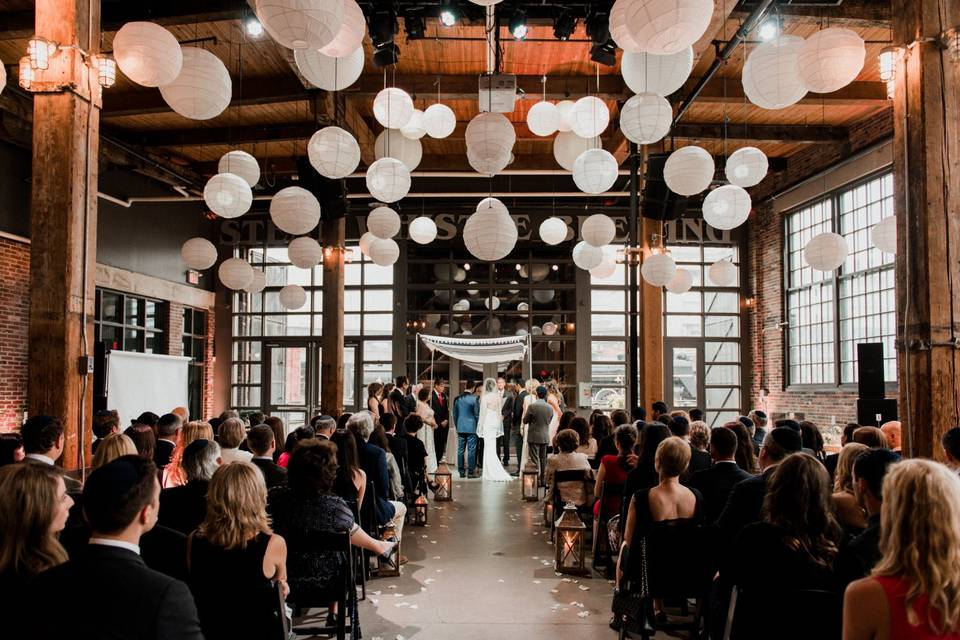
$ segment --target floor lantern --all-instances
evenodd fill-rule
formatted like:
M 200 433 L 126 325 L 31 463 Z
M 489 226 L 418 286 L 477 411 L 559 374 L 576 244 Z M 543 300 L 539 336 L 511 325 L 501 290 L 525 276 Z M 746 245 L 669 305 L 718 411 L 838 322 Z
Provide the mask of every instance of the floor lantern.
M 543 526 L 548 528 L 551 527 L 554 516 L 554 507 L 552 502 L 548 500 L 544 500 L 543 521 Z
M 585 573 L 585 541 L 586 527 L 578 515 L 575 505 L 568 502 L 564 507 L 563 512 L 556 524 L 555 556 L 555 572 L 581 575 Z
M 448 502 L 453 500 L 453 489 L 452 474 L 444 459 L 441 460 L 434 474 L 434 481 L 436 485 L 434 492 L 434 500 L 437 502 Z
M 401 543 L 396 534 L 395 526 L 392 522 L 385 524 L 382 535 L 382 540 L 397 539 L 396 543 L 389 553 L 389 559 L 392 561 L 393 565 L 383 561 L 379 555 L 377 559 L 377 573 L 379 577 L 395 577 L 400 576 L 401 556 L 400 551 L 401 547 Z
M 539 501 L 539 473 L 538 468 L 534 465 L 526 465 L 521 472 L 522 490 L 522 500 L 527 501 Z
M 428 522 L 428 503 L 426 497 L 422 495 L 417 497 L 414 506 L 414 517 L 413 524 L 417 526 L 425 526 Z

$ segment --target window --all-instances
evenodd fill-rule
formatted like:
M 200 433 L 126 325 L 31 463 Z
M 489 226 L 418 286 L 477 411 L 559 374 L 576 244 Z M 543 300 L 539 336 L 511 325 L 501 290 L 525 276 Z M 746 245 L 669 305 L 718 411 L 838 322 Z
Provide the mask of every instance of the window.
M 204 367 L 206 362 L 206 351 L 207 339 L 206 335 L 207 317 L 206 311 L 185 307 L 183 315 L 183 333 L 182 337 L 183 355 L 191 358 L 188 370 L 188 407 L 191 416 L 203 416 Z
M 106 343 L 108 349 L 140 352 L 145 353 L 162 353 L 166 351 L 162 343 L 163 323 L 163 302 L 102 289 L 97 289 L 96 294 L 95 339 Z
M 626 408 L 627 353 L 628 343 L 626 336 L 627 310 L 626 271 L 624 264 L 618 264 L 614 273 L 609 278 L 599 278 L 590 274 L 591 341 L 590 378 L 592 385 L 592 408 L 607 411 Z

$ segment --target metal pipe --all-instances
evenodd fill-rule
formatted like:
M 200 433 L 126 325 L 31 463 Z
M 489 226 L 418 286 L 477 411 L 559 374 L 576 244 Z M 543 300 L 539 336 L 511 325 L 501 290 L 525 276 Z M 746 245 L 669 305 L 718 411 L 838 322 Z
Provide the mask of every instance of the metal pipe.
M 626 197 L 630 195 L 630 191 L 606 192 L 602 194 L 591 194 L 580 192 L 515 192 L 504 191 L 500 192 L 493 192 L 483 191 L 481 192 L 460 192 L 448 193 L 444 192 L 418 193 L 408 193 L 404 198 L 475 198 L 482 199 L 487 197 L 506 198 L 546 198 L 550 197 L 569 198 L 595 198 Z M 347 199 L 356 199 L 377 200 L 374 196 L 368 193 L 347 194 Z
M 473 171 L 413 171 L 410 176 L 414 178 L 473 178 L 489 180 L 489 176 Z M 565 176 L 572 177 L 571 172 L 561 169 L 507 169 L 497 173 L 495 177 L 504 176 Z M 350 179 L 363 179 L 367 176 L 365 172 L 356 172 L 346 177 Z M 630 171 L 626 169 L 619 169 L 618 175 L 630 176 Z
M 628 389 L 626 395 L 629 407 L 642 406 L 641 399 L 636 396 L 639 385 L 639 284 L 636 280 L 638 266 L 627 260 L 626 266 L 629 303 L 628 329 L 629 359 Z M 629 247 L 639 247 L 639 178 L 640 160 L 636 143 L 629 142 L 630 162 L 630 197 L 629 220 Z

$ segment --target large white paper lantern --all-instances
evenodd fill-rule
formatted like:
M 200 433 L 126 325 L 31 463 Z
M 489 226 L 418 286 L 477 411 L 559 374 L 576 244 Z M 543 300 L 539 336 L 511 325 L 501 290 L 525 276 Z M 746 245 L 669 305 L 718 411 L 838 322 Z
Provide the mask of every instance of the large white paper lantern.
M 660 95 L 648 92 L 633 96 L 625 103 L 620 112 L 620 127 L 626 138 L 638 144 L 650 144 L 661 140 L 669 131 L 672 123 L 673 111 L 668 101 Z
M 279 291 L 278 296 L 279 303 L 285 310 L 294 311 L 301 309 L 306 304 L 307 298 L 306 292 L 302 286 L 295 284 L 290 284 L 285 286 Z
M 437 227 L 435 222 L 428 216 L 420 216 L 411 221 L 408 226 L 408 233 L 410 238 L 419 244 L 425 245 L 436 239 L 437 233 Z
M 117 32 L 113 41 L 113 55 L 117 65 L 126 76 L 135 83 L 149 87 L 158 87 L 172 82 L 180 73 L 183 60 L 181 46 L 174 35 L 163 27 L 151 22 L 138 21 L 125 23 Z
M 668 187 L 677 194 L 691 196 L 701 192 L 709 186 L 714 177 L 715 165 L 712 156 L 705 150 L 698 146 L 691 145 L 677 150 L 670 154 L 664 166 L 664 179 Z
M 731 154 L 725 164 L 725 174 L 730 183 L 744 188 L 754 186 L 760 183 L 768 172 L 769 165 L 766 153 L 755 147 L 743 147 Z
M 411 117 L 405 125 L 400 130 L 401 134 L 406 138 L 412 140 L 418 140 L 426 135 L 426 130 L 424 120 L 424 112 L 415 108 Z
M 677 52 L 669 55 L 659 55 L 643 52 L 624 52 L 621 63 L 621 73 L 625 83 L 636 94 L 648 92 L 664 96 L 670 95 L 682 87 L 692 73 L 694 57 L 692 47 L 686 47 Z
M 252 274 L 253 276 L 250 284 L 243 289 L 246 293 L 251 294 L 261 293 L 266 286 L 266 275 L 264 271 L 260 269 L 252 269 Z
M 582 153 L 574 163 L 573 174 L 573 179 L 577 187 L 586 193 L 598 194 L 610 190 L 616 182 L 619 170 L 619 166 L 614 156 L 604 149 L 591 149 Z
M 657 287 L 662 287 L 667 285 L 673 278 L 677 268 L 675 262 L 671 256 L 666 254 L 654 254 L 644 258 L 641 268 L 641 275 L 646 282 Z
M 181 247 L 181 257 L 184 263 L 191 269 L 200 271 L 208 269 L 215 264 L 217 257 L 217 249 L 209 240 L 199 237 L 188 239 Z
M 571 131 L 571 124 L 570 120 L 575 101 L 569 100 L 563 100 L 557 103 L 557 108 L 560 115 L 560 122 L 558 126 L 558 132 L 567 132 Z
M 476 5 L 485 7 L 494 5 L 498 4 L 503 0 L 470 0 L 470 2 Z
M 409 191 L 411 183 L 410 172 L 402 162 L 394 158 L 381 158 L 370 165 L 367 170 L 365 178 L 367 187 L 371 195 L 381 202 L 388 203 L 396 202 L 406 196 Z
M 352 52 L 361 45 L 366 31 L 366 21 L 362 10 L 355 0 L 342 0 L 343 7 L 342 20 L 339 30 L 331 42 L 319 50 L 322 54 L 333 57 L 342 57 Z
M 274 196 L 270 204 L 269 211 L 272 220 L 276 227 L 285 232 L 292 235 L 303 235 L 314 229 L 320 221 L 321 209 L 319 203 L 314 195 L 301 187 L 291 186 L 280 190 Z
M 512 124 L 503 114 L 488 112 L 479 114 L 470 121 L 465 130 L 465 138 L 468 154 L 472 154 L 476 160 L 497 163 L 508 159 L 517 138 Z
M 585 241 L 580 241 L 575 246 L 572 253 L 573 260 L 578 268 L 588 271 L 601 265 L 604 256 L 602 248 L 591 245 Z
M 812 238 L 803 249 L 805 263 L 814 269 L 822 271 L 831 271 L 840 267 L 847 257 L 848 251 L 845 239 L 841 235 L 831 232 L 824 232 Z
M 340 91 L 354 84 L 362 73 L 364 64 L 364 50 L 362 46 L 358 46 L 352 52 L 340 57 L 334 57 L 326 55 L 315 49 L 294 50 L 294 60 L 300 72 L 312 85 L 327 91 Z
M 570 115 L 570 123 L 572 132 L 581 137 L 588 138 L 599 136 L 608 126 L 610 117 L 609 109 L 604 101 L 594 96 L 586 96 L 576 101 Z
M 509 216 L 509 210 L 503 202 L 497 198 L 492 197 L 488 197 L 481 200 L 478 204 L 475 210 L 478 211 L 485 209 L 494 209 L 501 215 Z
M 488 261 L 494 261 L 503 259 L 512 251 L 516 244 L 518 236 L 517 228 L 513 220 L 503 205 L 494 199 L 488 198 L 483 201 L 475 213 L 468 218 L 463 231 L 464 242 L 469 252 L 478 259 Z
M 693 275 L 689 270 L 681 268 L 677 268 L 672 278 L 665 286 L 670 293 L 679 294 L 686 293 L 692 287 L 693 281 Z
M 614 239 L 616 232 L 616 227 L 614 221 L 608 216 L 604 214 L 593 214 L 586 219 L 581 227 L 581 236 L 582 240 L 595 247 L 603 247 L 611 243 Z
M 339 0 L 256 0 L 255 6 L 257 16 L 264 28 L 276 42 L 290 49 L 319 49 L 331 44 L 340 31 L 343 20 L 343 2 Z
M 747 220 L 752 206 L 751 197 L 743 188 L 735 185 L 723 185 L 707 194 L 702 205 L 702 211 L 705 222 L 715 229 L 722 230 L 731 230 L 743 224 Z
M 550 217 L 542 222 L 539 228 L 539 235 L 544 242 L 549 245 L 555 245 L 559 244 L 565 240 L 568 234 L 568 229 L 567 225 L 562 219 L 555 217 Z
M 456 127 L 456 117 L 452 109 L 446 105 L 441 103 L 437 103 L 428 107 L 424 112 L 424 125 L 427 135 L 433 138 L 438 139 L 446 138 L 453 133 Z
M 357 168 L 361 159 L 361 151 L 359 145 L 353 135 L 340 127 L 328 126 L 314 133 L 309 140 L 307 147 L 308 158 L 311 164 L 321 176 L 332 179 L 340 179 L 351 175 Z
M 712 18 L 714 7 L 714 0 L 634 0 L 625 7 L 625 23 L 628 30 L 640 48 L 648 52 L 661 55 L 674 53 L 695 43 L 705 32 Z
M 720 287 L 726 287 L 734 285 L 737 279 L 737 267 L 729 259 L 722 259 L 711 264 L 707 271 L 709 281 L 714 285 Z
M 235 290 L 242 290 L 251 284 L 253 279 L 253 269 L 246 261 L 240 258 L 230 258 L 222 262 L 218 270 L 218 276 L 220 281 L 225 287 Z
M 251 188 L 255 186 L 259 180 L 260 176 L 260 168 L 256 159 L 250 154 L 244 151 L 238 150 L 233 150 L 223 155 L 219 161 L 218 168 L 218 173 L 231 173 L 244 179 Z
M 850 29 L 831 27 L 816 32 L 805 40 L 800 50 L 797 68 L 801 79 L 809 91 L 820 93 L 828 93 L 839 90 L 857 78 L 863 67 L 866 50 L 863 38 Z
M 422 145 L 419 139 L 413 139 L 403 135 L 401 130 L 391 129 L 386 129 L 377 136 L 375 143 L 375 159 L 390 157 L 401 161 L 410 172 L 414 171 L 422 160 Z
M 367 226 L 369 231 L 379 238 L 384 239 L 392 238 L 398 234 L 401 228 L 401 220 L 397 212 L 388 207 L 380 206 L 371 211 L 367 219 Z
M 872 227 L 871 232 L 871 240 L 875 248 L 885 253 L 896 254 L 897 250 L 897 228 L 895 215 L 884 219 Z
M 808 89 L 798 73 L 799 55 L 804 43 L 804 38 L 790 35 L 782 35 L 775 39 L 758 45 L 749 55 L 742 71 L 742 83 L 747 98 L 754 104 L 762 108 L 773 110 L 782 109 L 795 104 L 805 96 Z
M 174 80 L 160 87 L 160 91 L 164 100 L 175 112 L 190 119 L 203 120 L 212 118 L 223 112 L 229 104 L 232 96 L 232 83 L 226 67 L 214 54 L 196 47 L 181 47 L 183 59 L 180 72 Z
M 583 152 L 600 147 L 600 140 L 598 136 L 592 139 L 582 138 L 571 132 L 562 132 L 554 139 L 554 156 L 560 166 L 568 171 L 573 171 L 574 165 L 577 159 Z
M 473 169 L 482 175 L 493 176 L 499 173 L 507 167 L 511 161 L 511 156 L 506 154 L 498 156 L 490 157 L 482 156 L 468 148 L 467 153 L 468 162 Z
M 616 0 L 613 5 L 610 12 L 608 21 L 610 34 L 615 43 L 619 47 L 625 52 L 639 52 L 643 49 L 630 32 L 626 24 L 626 10 L 633 0 Z
M 363 255 L 369 256 L 369 251 L 374 241 L 378 239 L 374 234 L 367 230 L 360 238 L 358 242 L 358 247 Z
M 399 257 L 400 251 L 398 244 L 392 239 L 386 239 L 378 238 L 372 244 L 369 251 L 369 256 L 372 261 L 379 266 L 385 267 L 393 265 Z
M 322 247 L 316 240 L 310 237 L 303 236 L 293 239 L 288 246 L 288 255 L 291 263 L 298 268 L 308 269 L 317 266 L 322 261 L 323 255 Z
M 560 124 L 561 116 L 557 107 L 554 103 L 546 101 L 540 101 L 535 104 L 528 110 L 526 121 L 531 132 L 535 135 L 543 137 L 549 136 L 558 131 Z
M 617 272 L 617 259 L 616 250 L 612 247 L 606 246 L 602 248 L 603 256 L 600 264 L 589 271 L 591 275 L 594 279 L 605 280 L 612 277 Z
M 252 204 L 253 195 L 249 184 L 240 176 L 230 173 L 218 173 L 209 179 L 204 188 L 203 195 L 204 201 L 211 211 L 225 218 L 235 218 L 241 216 L 249 210 Z
M 532 296 L 534 300 L 538 303 L 543 304 L 547 304 L 554 300 L 555 295 L 555 291 L 551 289 L 538 289 L 533 292 Z
M 5 88 L 7 80 L 7 76 L 5 67 L 0 63 L 0 94 L 2 94 L 4 88 Z
M 407 124 L 414 112 L 414 106 L 410 95 L 401 89 L 394 87 L 389 87 L 379 92 L 373 101 L 373 111 L 375 119 L 382 125 L 389 129 L 398 129 Z

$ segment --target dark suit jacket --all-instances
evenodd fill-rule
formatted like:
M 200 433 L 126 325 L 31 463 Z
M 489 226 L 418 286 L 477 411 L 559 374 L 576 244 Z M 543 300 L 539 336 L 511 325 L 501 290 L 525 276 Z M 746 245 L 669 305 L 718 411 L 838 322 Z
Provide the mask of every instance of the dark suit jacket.
M 699 490 L 703 497 L 703 505 L 704 521 L 709 524 L 716 522 L 727 503 L 730 494 L 736 484 L 752 477 L 749 473 L 739 468 L 736 462 L 720 462 L 707 469 L 692 474 L 687 486 Z
M 203 640 L 196 608 L 190 591 L 184 583 L 147 567 L 140 556 L 129 550 L 90 544 L 79 556 L 40 575 L 30 586 L 30 599 L 39 608 L 29 614 L 35 623 L 31 637 L 54 640 L 71 637 L 87 640 L 169 640 Z M 50 594 L 71 594 L 57 601 L 55 616 L 49 608 Z M 92 611 L 100 609 L 106 601 L 110 603 L 110 615 L 91 615 Z
M 830 475 L 831 481 L 831 486 L 834 479 L 839 458 L 839 453 L 833 453 L 826 456 L 823 463 L 825 467 Z
M 537 400 L 528 407 L 526 416 L 524 418 L 524 423 L 529 425 L 527 432 L 527 441 L 531 444 L 549 444 L 550 438 L 549 425 L 554 415 L 553 409 L 544 400 Z
M 775 467 L 768 467 L 762 474 L 744 480 L 734 485 L 727 502 L 716 523 L 731 543 L 745 526 L 759 521 L 764 499 L 767 492 L 767 485 Z
M 144 562 L 149 568 L 179 580 L 187 580 L 186 551 L 186 536 L 178 531 L 156 524 L 151 530 L 140 538 L 141 556 Z M 65 529 L 59 537 L 70 558 L 82 556 L 88 548 L 90 533 L 87 525 Z
M 389 480 L 387 464 L 384 450 L 368 442 L 358 443 L 358 449 L 360 465 L 366 474 L 368 481 L 373 482 L 376 493 L 376 502 L 375 506 L 379 524 L 383 525 L 390 521 L 395 515 L 394 506 L 388 501 L 389 491 Z
M 386 436 L 390 450 L 396 460 L 401 476 L 405 496 L 412 495 L 413 489 L 411 478 L 409 455 L 408 450 L 407 439 L 403 437 L 398 436 L 394 433 L 387 433 Z
M 687 469 L 684 475 L 687 478 L 691 477 L 694 473 L 708 469 L 712 466 L 712 459 L 709 453 L 697 449 L 691 446 L 691 458 Z
M 160 496 L 160 507 L 158 517 L 158 523 L 162 525 L 188 535 L 200 525 L 206 515 L 207 501 L 206 497 L 209 482 L 201 480 L 196 480 L 179 487 L 174 487 L 162 490 Z
M 766 434 L 766 429 L 759 427 L 757 427 L 752 438 L 754 446 L 755 451 L 755 455 L 759 455 L 760 449 L 762 446 L 764 438 Z
M 509 426 L 513 423 L 514 401 L 514 394 L 506 389 L 504 392 L 501 410 L 503 422 L 504 426 Z
M 430 401 L 430 406 L 434 413 L 434 417 L 439 427 L 444 421 L 448 421 L 447 427 L 449 427 L 449 399 L 447 394 L 442 394 L 442 402 L 441 404 L 439 395 L 435 391 L 431 392 Z
M 880 549 L 880 518 L 878 514 L 869 518 L 867 529 L 842 546 L 836 562 L 836 576 L 839 589 L 843 589 L 852 581 L 866 577 L 878 562 L 882 556 Z
M 259 458 L 255 457 L 250 461 L 261 470 L 264 476 L 266 484 L 268 490 L 276 486 L 286 485 L 287 479 L 287 470 L 278 465 L 270 458 Z
M 167 440 L 161 439 L 158 438 L 155 445 L 154 457 L 154 461 L 157 467 L 162 470 L 164 468 L 169 464 L 175 447 L 174 443 Z

